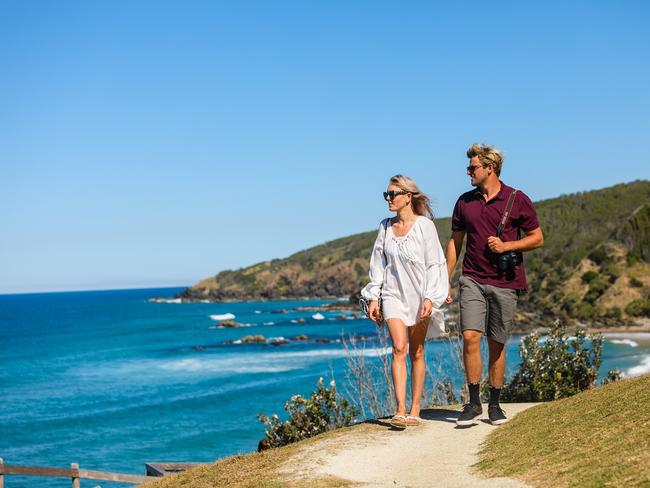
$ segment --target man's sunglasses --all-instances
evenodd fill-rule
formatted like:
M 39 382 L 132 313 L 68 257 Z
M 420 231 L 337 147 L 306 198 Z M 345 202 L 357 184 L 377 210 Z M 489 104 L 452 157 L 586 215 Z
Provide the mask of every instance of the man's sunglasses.
M 391 201 L 396 197 L 401 195 L 405 195 L 411 192 L 405 191 L 396 191 L 392 190 L 387 192 L 383 192 L 383 196 L 386 201 Z
M 472 174 L 479 168 L 484 168 L 488 166 L 486 165 L 470 165 L 465 169 L 471 174 Z

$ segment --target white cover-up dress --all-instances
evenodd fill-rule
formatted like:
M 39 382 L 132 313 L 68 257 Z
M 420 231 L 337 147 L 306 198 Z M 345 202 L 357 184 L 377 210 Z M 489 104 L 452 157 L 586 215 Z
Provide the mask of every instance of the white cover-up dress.
M 364 287 L 360 294 L 367 300 L 377 300 L 381 293 L 384 319 L 399 318 L 408 326 L 414 326 L 419 320 L 419 315 L 423 300 L 427 298 L 433 303 L 433 311 L 428 325 L 427 338 L 435 338 L 446 334 L 443 312 L 441 308 L 448 294 L 449 288 L 446 261 L 438 236 L 435 224 L 428 218 L 419 216 L 405 236 L 394 236 L 390 219 L 382 220 L 371 256 L 369 273 L 370 283 Z

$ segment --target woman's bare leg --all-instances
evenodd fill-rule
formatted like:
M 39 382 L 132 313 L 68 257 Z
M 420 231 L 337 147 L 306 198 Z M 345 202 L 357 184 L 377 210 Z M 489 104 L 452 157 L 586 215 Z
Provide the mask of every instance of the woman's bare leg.
M 408 345 L 407 332 L 406 327 L 403 321 L 399 319 L 388 319 L 387 321 L 392 343 L 393 353 L 393 357 L 391 365 L 392 378 L 397 402 L 397 407 L 396 414 L 406 415 L 406 383 L 407 379 L 406 358 Z
M 409 354 L 411 362 L 412 403 L 409 416 L 410 415 L 419 417 L 425 376 L 425 368 L 424 345 L 428 327 L 428 320 L 407 328 L 409 340 Z

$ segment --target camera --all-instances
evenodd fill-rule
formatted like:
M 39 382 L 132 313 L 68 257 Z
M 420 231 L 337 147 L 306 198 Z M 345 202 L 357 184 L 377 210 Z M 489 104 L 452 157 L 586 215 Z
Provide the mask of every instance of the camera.
M 513 251 L 498 254 L 497 259 L 497 264 L 499 271 L 504 272 L 511 272 L 515 270 L 522 262 L 522 258 L 521 253 Z

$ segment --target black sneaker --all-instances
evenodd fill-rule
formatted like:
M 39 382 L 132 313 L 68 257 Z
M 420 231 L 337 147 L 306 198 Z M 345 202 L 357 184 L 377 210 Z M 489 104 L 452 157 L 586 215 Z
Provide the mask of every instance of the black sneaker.
M 509 419 L 507 418 L 502 408 L 498 405 L 488 405 L 488 416 L 490 421 L 492 425 L 499 425 L 508 422 Z
M 483 412 L 482 406 L 470 403 L 466 403 L 463 407 L 463 411 L 462 412 L 456 421 L 458 426 L 469 426 L 477 424 Z

